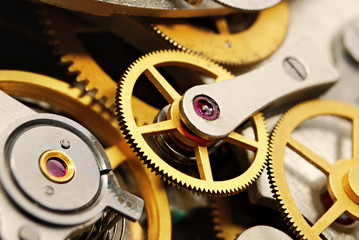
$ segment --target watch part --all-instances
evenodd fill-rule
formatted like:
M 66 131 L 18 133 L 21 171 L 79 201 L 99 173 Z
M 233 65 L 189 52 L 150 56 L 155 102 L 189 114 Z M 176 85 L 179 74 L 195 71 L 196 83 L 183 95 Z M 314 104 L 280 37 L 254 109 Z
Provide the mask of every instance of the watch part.
M 102 32 L 102 29 L 89 25 L 84 22 L 68 16 L 62 12 L 47 9 L 41 11 L 44 19 L 44 23 L 48 28 L 47 33 L 53 37 L 53 43 L 56 47 L 56 52 L 62 55 L 61 60 L 62 64 L 68 65 L 68 71 L 76 75 L 76 81 L 85 84 L 85 90 L 94 94 L 95 98 L 103 102 L 107 108 L 111 108 L 115 101 L 116 83 L 95 61 L 89 54 L 81 42 L 78 36 L 80 34 L 95 32 Z M 134 97 L 133 101 L 136 101 L 138 108 L 134 109 L 138 120 L 145 124 L 147 120 L 147 115 L 151 115 L 151 112 L 157 110 L 149 105 Z M 146 111 L 142 111 L 138 109 L 146 109 Z
M 302 40 L 289 50 L 282 56 L 265 65 L 258 69 L 225 81 L 214 83 L 195 86 L 187 90 L 181 99 L 180 104 L 180 117 L 183 122 L 192 132 L 201 137 L 207 139 L 216 139 L 224 137 L 234 130 L 255 113 L 261 111 L 278 111 L 279 107 L 284 107 L 302 100 L 316 97 L 324 92 L 339 80 L 339 74 L 329 61 L 324 61 L 320 52 L 316 51 L 316 47 L 305 40 Z M 197 96 L 204 96 L 212 100 L 221 113 L 213 118 L 205 118 L 197 113 L 196 108 L 192 105 Z
M 103 16 L 108 16 L 118 14 L 163 17 L 189 17 L 210 16 L 225 15 L 235 11 L 236 10 L 224 7 L 217 3 L 211 0 L 203 0 L 201 4 L 197 6 L 194 6 L 182 0 L 178 1 L 172 1 L 168 0 L 162 1 L 143 0 L 139 1 L 125 0 L 118 1 L 104 0 L 82 0 L 74 2 L 63 0 L 38 0 L 38 1 L 64 8 L 86 13 Z
M 274 6 L 280 2 L 282 0 L 213 0 L 227 7 L 230 7 L 238 9 L 242 9 L 250 11 L 257 11 L 269 8 Z
M 290 237 L 285 233 L 275 228 L 267 226 L 256 226 L 248 229 L 243 232 L 236 240 L 255 240 L 259 239 L 278 240 L 292 240 L 292 238 Z
M 109 208 L 116 214 L 122 215 L 132 220 L 138 220 L 143 208 L 143 201 L 137 197 L 119 188 L 114 181 L 110 165 L 104 150 L 95 137 L 83 127 L 75 122 L 66 118 L 51 114 L 41 114 L 34 112 L 4 93 L 0 92 L 2 117 L 6 120 L 1 122 L 5 129 L 1 134 L 0 150 L 2 158 L 0 162 L 2 166 L 0 179 L 3 191 L 1 195 L 2 209 L 2 216 L 10 220 L 4 222 L 6 231 L 1 231 L 1 237 L 5 239 L 16 239 L 16 234 L 25 235 L 35 230 L 22 228 L 23 224 L 34 226 L 41 238 L 48 238 L 55 227 L 61 228 L 58 234 L 52 238 L 63 239 L 67 236 L 61 235 L 65 230 L 85 228 L 93 223 Z M 19 116 L 16 112 L 21 112 L 23 116 Z M 82 189 L 81 193 L 77 191 L 78 187 Z M 50 224 L 49 229 L 43 223 Z M 67 176 L 73 170 L 73 175 Z M 87 181 L 90 174 L 91 181 Z M 112 217 L 108 212 L 107 217 Z M 120 197 L 124 201 L 119 201 Z M 121 219 L 117 217 L 117 221 Z
M 220 142 L 211 142 L 196 136 L 185 128 L 182 124 L 179 117 L 179 102 L 182 96 L 177 91 L 165 78 L 158 68 L 162 66 L 179 66 L 195 70 L 209 77 L 213 77 L 216 82 L 232 78 L 231 74 L 218 65 L 197 55 L 176 51 L 162 51 L 148 54 L 133 63 L 124 74 L 118 86 L 118 94 L 116 107 L 119 119 L 125 138 L 143 162 L 145 164 L 157 173 L 161 174 L 165 180 L 179 187 L 199 193 L 213 195 L 231 195 L 243 190 L 258 178 L 264 167 L 267 138 L 267 133 L 264 120 L 261 114 L 254 115 L 250 122 L 253 128 L 255 140 L 248 138 L 236 132 L 233 132 L 221 140 L 229 143 L 254 153 L 253 161 L 251 165 L 244 173 L 222 180 L 213 179 L 213 170 L 209 156 L 211 152 Z M 131 97 L 133 96 L 135 85 L 143 74 L 155 87 L 155 91 L 163 96 L 169 105 L 161 110 L 155 123 L 141 126 L 136 123 L 133 117 Z M 192 175 L 174 166 L 175 152 L 173 148 L 179 148 L 192 154 L 193 164 L 198 165 L 195 169 L 196 173 Z M 172 148 L 165 153 L 160 151 L 167 145 Z M 182 162 L 182 158 L 177 158 L 178 162 Z M 158 148 L 158 140 L 162 144 Z M 153 138 L 157 143 L 152 144 Z
M 138 161 L 122 138 L 118 124 L 115 115 L 110 111 L 104 108 L 101 104 L 94 102 L 92 97 L 66 83 L 53 78 L 33 73 L 18 71 L 2 70 L 0 73 L 0 88 L 10 95 L 24 101 L 35 100 L 42 104 L 46 103 L 56 112 L 61 112 L 79 122 L 92 132 L 107 146 L 105 150 L 113 168 L 123 163 L 127 164 L 136 181 L 145 204 L 145 208 L 148 218 L 148 229 L 147 233 L 148 239 L 168 239 L 171 235 L 171 219 L 169 205 L 166 192 L 160 179 L 155 176 Z M 135 115 L 140 123 L 148 121 L 145 114 Z M 90 233 L 89 238 L 94 237 L 92 229 L 82 234 L 85 236 Z M 126 226 L 131 225 L 131 223 L 127 223 Z M 126 235 L 131 233 L 126 232 Z
M 299 239 L 322 239 L 322 237 L 344 239 L 351 237 L 358 238 L 358 233 L 354 223 L 348 226 L 343 226 L 343 221 L 334 222 L 344 214 L 358 221 L 358 206 L 353 179 L 359 162 L 357 145 L 358 111 L 356 107 L 333 101 L 318 100 L 304 103 L 297 106 L 288 111 L 281 119 L 275 128 L 272 135 L 269 153 L 269 167 L 268 172 L 275 197 L 286 220 Z M 345 127 L 346 125 L 338 124 L 337 120 L 331 123 L 326 118 L 326 121 L 314 122 L 315 118 L 324 117 L 335 116 L 339 119 L 345 119 L 352 127 Z M 332 203 L 331 207 L 326 204 L 322 194 L 323 188 L 328 190 Z M 339 141 L 340 154 L 331 154 L 336 148 L 330 148 L 328 143 L 334 144 Z M 339 129 L 350 129 L 351 133 L 343 135 Z M 319 147 L 318 139 L 326 148 Z M 306 121 L 309 125 L 304 128 Z M 317 128 L 313 131 L 313 125 Z M 308 121 L 312 121 L 310 126 Z M 304 200 L 302 196 L 307 196 Z
M 148 20 L 153 31 L 161 37 L 165 41 L 174 47 L 182 50 L 194 52 L 205 56 L 217 62 L 229 65 L 247 65 L 256 63 L 270 56 L 280 45 L 286 34 L 289 21 L 289 5 L 287 1 L 283 1 L 275 7 L 255 13 L 237 13 L 226 16 L 191 20 L 187 19 L 168 19 L 152 18 Z

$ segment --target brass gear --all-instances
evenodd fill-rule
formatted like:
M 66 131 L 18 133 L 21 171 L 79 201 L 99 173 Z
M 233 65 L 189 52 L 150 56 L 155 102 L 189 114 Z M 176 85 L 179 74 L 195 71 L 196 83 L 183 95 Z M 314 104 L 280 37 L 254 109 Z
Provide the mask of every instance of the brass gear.
M 17 98 L 28 98 L 44 102 L 51 105 L 52 108 L 59 109 L 64 113 L 72 117 L 93 132 L 95 135 L 109 146 L 105 149 L 113 168 L 117 167 L 120 163 L 126 163 L 134 177 L 145 203 L 145 207 L 148 217 L 148 239 L 170 239 L 171 235 L 171 216 L 166 191 L 160 179 L 155 176 L 138 161 L 121 136 L 119 127 L 114 113 L 109 111 L 91 97 L 79 89 L 72 87 L 68 84 L 53 78 L 33 73 L 18 71 L 0 70 L 0 89 L 10 95 Z M 142 122 L 148 120 L 140 120 Z
M 280 45 L 286 34 L 289 21 L 289 8 L 287 0 L 269 9 L 259 12 L 257 17 L 247 30 L 231 33 L 229 26 L 228 17 L 218 17 L 210 19 L 206 19 L 206 21 L 213 21 L 216 28 L 214 32 L 194 24 L 185 19 L 151 19 L 150 26 L 155 33 L 178 49 L 195 52 L 211 59 L 217 62 L 229 65 L 244 65 L 253 64 L 266 58 L 272 54 Z M 239 16 L 244 13 L 238 13 Z
M 333 101 L 318 100 L 303 103 L 289 110 L 280 120 L 274 130 L 271 138 L 269 150 L 269 165 L 268 172 L 272 189 L 286 220 L 291 226 L 298 238 L 312 240 L 321 239 L 320 234 L 334 222 L 340 215 L 344 213 L 357 220 L 359 219 L 358 185 L 359 153 L 359 109 L 353 106 Z M 289 190 L 285 176 L 284 163 L 284 153 L 285 147 L 288 147 L 312 165 L 325 174 L 327 178 L 327 189 L 334 203 L 312 226 L 307 221 L 297 208 Z M 352 124 L 352 155 L 351 159 L 341 159 L 332 164 L 296 140 L 290 134 L 305 120 L 322 115 L 332 115 L 349 120 Z
M 41 9 L 41 13 L 43 17 L 43 22 L 47 27 L 47 32 L 53 39 L 52 44 L 56 45 L 56 53 L 62 55 L 60 60 L 63 65 L 68 65 L 68 71 L 71 73 L 76 74 L 76 81 L 85 84 L 85 90 L 88 92 L 92 91 L 95 95 L 95 99 L 103 101 L 106 107 L 108 108 L 112 107 L 115 101 L 116 87 L 116 82 L 96 63 L 83 46 L 78 37 L 78 33 L 104 32 L 101 28 L 96 27 L 74 18 L 67 16 L 64 12 L 52 9 Z M 135 97 L 132 101 L 136 101 L 138 108 L 134 110 L 139 121 L 146 121 L 151 112 L 157 110 Z M 146 109 L 146 111 L 141 111 L 138 109 Z
M 156 68 L 163 66 L 180 66 L 194 70 L 208 76 L 213 77 L 217 82 L 234 77 L 220 66 L 198 55 L 177 51 L 160 51 L 145 55 L 133 63 L 126 71 L 122 77 L 118 85 L 117 101 L 116 108 L 122 130 L 128 143 L 134 150 L 143 162 L 155 172 L 162 175 L 166 181 L 184 189 L 207 195 L 231 195 L 239 192 L 245 189 L 259 177 L 264 167 L 268 136 L 264 119 L 260 113 L 251 118 L 251 123 L 255 133 L 256 140 L 249 139 L 238 133 L 233 132 L 225 138 L 223 140 L 229 143 L 255 152 L 252 164 L 245 172 L 230 179 L 218 181 L 213 180 L 211 167 L 207 147 L 202 146 L 198 142 L 192 141 L 184 131 L 179 118 L 179 102 L 181 95 L 176 91 Z M 136 124 L 133 116 L 131 99 L 135 84 L 142 74 L 144 73 L 171 106 L 168 112 L 168 120 L 143 126 Z M 172 133 L 195 152 L 197 167 L 200 177 L 196 177 L 188 175 L 172 166 L 165 161 L 149 146 L 144 137 L 156 135 L 169 132 Z

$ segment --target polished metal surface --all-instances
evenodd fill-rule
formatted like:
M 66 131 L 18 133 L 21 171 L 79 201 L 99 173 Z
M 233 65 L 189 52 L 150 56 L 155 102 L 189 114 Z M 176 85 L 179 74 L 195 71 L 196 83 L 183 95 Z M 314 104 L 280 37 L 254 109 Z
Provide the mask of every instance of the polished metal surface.
M 259 226 L 252 227 L 244 231 L 236 240 L 257 240 L 261 239 L 272 240 L 289 240 L 293 239 L 280 230 L 277 229 L 272 227 L 268 226 L 259 225 Z
M 182 99 L 180 104 L 181 118 L 188 128 L 202 138 L 211 139 L 220 138 L 226 136 L 255 113 L 273 104 L 280 105 L 285 102 L 286 103 L 312 97 L 319 94 L 337 82 L 339 76 L 337 71 L 332 64 L 323 58 L 314 45 L 305 41 L 301 41 L 295 45 L 295 47 L 287 50 L 285 55 L 254 71 L 223 82 L 197 86 L 187 90 Z M 210 121 L 202 118 L 196 113 L 192 103 L 196 96 L 202 95 L 207 96 L 214 100 L 218 105 L 220 113 L 218 118 Z M 289 57 L 302 65 L 301 70 L 295 69 L 299 64 L 295 65 L 287 64 Z M 298 80 L 298 71 L 303 71 L 304 68 L 307 76 L 303 79 Z
M 279 3 L 282 0 L 213 0 L 225 6 L 234 8 L 246 10 L 250 10 L 257 11 L 272 7 L 273 6 Z
M 118 1 L 112 0 L 81 0 L 77 1 L 57 0 L 39 0 L 39 1 L 60 7 L 77 11 L 103 16 L 109 16 L 113 14 L 124 14 L 144 16 L 167 17 L 173 18 L 174 17 L 190 17 L 209 16 L 224 15 L 235 12 L 235 10 L 221 6 L 221 5 L 211 0 L 204 0 L 199 6 L 194 6 L 182 0 L 171 1 L 169 0 L 163 0 L 159 1 L 147 0 L 136 1 L 130 0 L 122 0 Z
M 117 215 L 121 215 L 132 220 L 138 220 L 142 212 L 143 200 L 119 188 L 114 179 L 109 161 L 104 150 L 96 138 L 88 131 L 76 122 L 63 117 L 51 114 L 41 114 L 37 113 L 0 91 L 1 102 L 0 107 L 4 121 L 1 121 L 3 130 L 0 135 L 0 163 L 1 167 L 0 182 L 1 186 L 0 201 L 2 207 L 1 220 L 6 219 L 0 235 L 2 239 L 17 239 L 16 235 L 25 239 L 64 239 L 80 229 L 85 229 L 92 226 L 109 208 Z M 57 151 L 64 151 L 72 160 L 75 167 L 75 173 L 73 178 L 67 182 L 61 183 L 54 182 L 49 179 L 40 171 L 39 160 L 42 154 L 48 150 Z M 64 138 L 71 142 L 71 147 L 65 149 L 61 143 Z M 117 217 L 115 223 L 121 219 Z

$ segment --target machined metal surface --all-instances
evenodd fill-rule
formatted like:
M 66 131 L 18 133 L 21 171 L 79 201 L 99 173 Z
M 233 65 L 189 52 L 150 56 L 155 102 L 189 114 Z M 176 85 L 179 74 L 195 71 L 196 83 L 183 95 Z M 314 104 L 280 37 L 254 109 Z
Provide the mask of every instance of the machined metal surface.
M 193 132 L 199 136 L 206 139 L 214 139 L 226 136 L 237 127 L 255 113 L 272 104 L 282 105 L 278 102 L 289 102 L 295 100 L 309 98 L 326 90 L 336 82 L 339 76 L 337 71 L 330 62 L 323 60 L 322 56 L 314 46 L 303 41 L 297 44 L 295 48 L 288 50 L 284 56 L 254 71 L 223 82 L 197 86 L 187 90 L 180 102 L 180 116 L 185 125 Z M 207 96 L 213 99 L 218 105 L 220 113 L 217 119 L 210 121 L 203 118 L 196 113 L 193 104 L 193 98 L 202 95 Z M 303 75 L 303 79 L 297 80 Z M 289 62 L 290 59 L 296 59 L 291 61 Z
M 213 0 L 225 6 L 240 9 L 257 11 L 272 7 L 280 2 L 282 0 Z
M 343 29 L 343 34 L 342 39 L 344 47 L 353 59 L 358 63 L 359 63 L 359 49 L 358 45 L 359 41 L 359 18 L 356 18 L 356 19 L 346 24 Z
M 218 82 L 231 78 L 233 76 L 217 64 L 197 55 L 178 51 L 162 51 L 149 54 L 141 58 L 128 68 L 119 83 L 118 92 L 118 101 L 116 106 L 118 115 L 123 132 L 130 145 L 139 155 L 141 160 L 150 167 L 162 175 L 169 181 L 185 189 L 211 195 L 232 195 L 247 188 L 260 174 L 264 167 L 265 156 L 267 140 L 267 133 L 263 117 L 261 113 L 254 115 L 250 121 L 249 125 L 255 139 L 244 136 L 240 133 L 234 131 L 223 140 L 232 145 L 255 153 L 251 159 L 253 163 L 243 172 L 229 178 L 218 180 L 213 177 L 216 169 L 211 166 L 208 149 L 212 143 L 193 134 L 185 129 L 182 125 L 179 114 L 179 103 L 181 96 L 177 91 L 158 70 L 157 68 L 163 66 L 181 66 L 198 71 Z M 160 93 L 171 107 L 166 121 L 143 125 L 138 125 L 135 120 L 132 112 L 133 106 L 131 100 L 136 83 L 142 74 L 145 74 L 150 82 L 155 86 L 155 90 Z M 164 159 L 147 143 L 146 138 L 155 136 L 161 134 L 172 134 L 178 140 L 189 148 L 195 153 L 196 159 L 196 170 L 197 174 L 190 175 L 180 169 L 178 169 Z
M 61 240 L 76 229 L 76 225 L 91 226 L 104 212 L 107 207 L 111 208 L 115 213 L 120 214 L 134 220 L 138 219 L 142 211 L 144 201 L 119 188 L 114 182 L 110 164 L 103 149 L 95 137 L 80 125 L 71 120 L 59 116 L 48 114 L 38 114 L 29 109 L 4 93 L 0 92 L 2 101 L 0 106 L 1 112 L 22 112 L 26 114 L 16 119 L 13 114 L 13 122 L 1 121 L 6 124 L 1 134 L 0 150 L 2 158 L 0 162 L 1 166 L 2 206 L 11 206 L 11 202 L 20 209 L 8 207 L 1 216 L 7 218 L 11 214 L 13 219 L 17 220 L 17 224 L 7 225 L 6 231 L 1 231 L 1 238 L 6 239 L 15 239 L 14 235 L 19 231 L 20 235 L 28 235 L 32 237 L 48 234 L 53 227 L 63 227 L 57 233 L 66 233 L 66 235 L 56 234 Z M 67 153 L 73 160 L 75 167 L 75 176 L 66 183 L 55 183 L 47 178 L 40 170 L 39 163 L 40 156 L 48 150 L 59 151 L 65 151 L 61 145 L 61 141 L 64 137 L 72 143 L 72 148 L 67 149 Z M 26 217 L 25 213 L 36 219 L 51 225 L 49 228 L 43 225 L 32 230 L 21 228 L 22 222 L 32 222 L 32 225 L 42 225 Z M 3 114 L 4 120 L 9 119 L 9 114 Z M 22 217 L 14 218 L 15 214 Z M 93 180 L 88 181 L 89 175 Z M 11 224 L 10 220 L 4 224 Z M 78 188 L 83 189 L 79 193 Z
M 168 17 L 189 17 L 208 16 L 225 15 L 236 11 L 235 10 L 221 6 L 221 5 L 211 0 L 203 0 L 201 4 L 197 6 L 192 5 L 183 0 L 173 1 L 166 0 L 160 1 L 145 0 L 141 1 L 123 0 L 119 1 L 107 0 L 102 1 L 98 0 L 82 0 L 74 2 L 63 0 L 38 0 L 40 1 L 60 7 L 77 11 L 103 16 L 109 16 L 113 14 L 124 14 L 145 16 Z
M 255 240 L 259 239 L 278 240 L 289 240 L 293 239 L 283 232 L 275 228 L 268 226 L 255 226 L 244 231 L 236 240 Z
M 149 239 L 157 240 L 160 239 L 168 239 L 171 234 L 171 219 L 168 200 L 161 180 L 154 175 L 144 166 L 138 161 L 130 150 L 125 144 L 120 134 L 119 129 L 115 115 L 106 112 L 105 107 L 98 103 L 94 103 L 92 97 L 66 83 L 50 77 L 28 72 L 18 71 L 2 70 L 0 73 L 0 88 L 10 95 L 19 99 L 31 99 L 42 103 L 46 102 L 55 109 L 60 109 L 62 113 L 71 117 L 85 126 L 108 146 L 105 150 L 113 169 L 124 163 L 128 166 L 138 185 L 141 195 L 145 202 L 145 208 L 149 222 L 147 234 Z M 118 223 L 112 228 L 113 220 L 105 215 L 97 223 L 81 234 L 81 240 L 94 238 L 97 234 L 100 236 L 107 236 L 107 239 L 120 239 L 122 225 L 122 221 L 118 221 Z M 138 228 L 139 222 L 134 223 L 126 221 L 126 226 L 125 239 L 138 239 L 139 230 Z M 140 114 L 135 114 L 139 123 L 152 121 L 152 119 L 147 119 L 150 114 L 142 109 Z M 68 147 L 68 141 L 61 140 L 59 143 L 63 149 L 63 144 Z M 78 237 L 77 229 L 75 229 L 70 235 Z M 134 98 L 135 104 L 139 104 Z M 149 112 L 151 108 L 145 109 Z M 74 145 L 70 143 L 70 148 Z M 14 106 L 7 104 L 12 108 Z M 107 234 L 105 230 L 110 231 Z M 100 233 L 98 229 L 102 229 Z M 137 226 L 137 228 L 130 227 Z

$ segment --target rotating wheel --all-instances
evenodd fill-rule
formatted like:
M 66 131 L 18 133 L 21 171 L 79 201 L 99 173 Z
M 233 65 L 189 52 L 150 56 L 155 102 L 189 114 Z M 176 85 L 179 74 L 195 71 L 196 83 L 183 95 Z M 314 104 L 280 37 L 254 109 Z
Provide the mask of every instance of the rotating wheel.
M 211 142 L 194 135 L 181 123 L 179 116 L 179 103 L 181 95 L 162 74 L 160 68 L 166 66 L 179 66 L 195 70 L 217 81 L 233 78 L 231 74 L 218 65 L 199 56 L 177 51 L 164 51 L 149 54 L 139 59 L 127 69 L 118 86 L 117 104 L 116 106 L 120 123 L 125 137 L 130 145 L 145 164 L 157 173 L 162 175 L 166 181 L 188 190 L 203 194 L 216 195 L 232 195 L 245 189 L 259 177 L 264 167 L 266 155 L 267 137 L 266 126 L 262 114 L 257 114 L 251 118 L 250 123 L 254 131 L 255 139 L 248 138 L 234 131 L 219 141 Z M 250 167 L 242 173 L 227 179 L 215 179 L 213 173 L 216 169 L 211 166 L 215 162 L 210 160 L 210 154 L 222 141 L 252 152 L 254 157 Z M 140 88 L 139 92 L 152 88 L 164 98 L 167 103 L 160 111 L 154 123 L 146 125 L 138 125 L 133 116 L 131 98 L 140 78 L 149 85 L 145 88 Z M 193 163 L 196 173 L 190 174 L 185 170 L 189 167 L 183 161 L 187 152 L 192 156 L 188 161 Z M 229 159 L 222 159 L 222 165 L 228 164 Z M 174 152 L 182 152 L 186 152 L 179 157 Z M 166 147 L 167 151 L 161 152 Z
M 148 239 L 169 239 L 171 235 L 171 218 L 167 194 L 161 181 L 151 174 L 149 170 L 139 163 L 122 138 L 117 122 L 113 113 L 104 108 L 101 104 L 94 102 L 92 97 L 88 95 L 79 89 L 72 87 L 68 84 L 53 78 L 33 73 L 18 71 L 0 70 L 0 86 L 1 90 L 14 97 L 20 99 L 30 99 L 44 103 L 54 108 L 71 117 L 85 126 L 99 138 L 107 147 L 105 150 L 113 168 L 121 164 L 127 164 L 136 182 L 140 192 L 145 202 L 145 209 L 147 213 L 148 225 L 148 229 L 147 233 Z M 133 236 L 137 236 L 139 226 L 131 224 L 130 228 L 134 228 L 137 232 L 133 233 Z M 144 115 L 136 116 L 140 118 L 140 122 L 146 122 Z M 105 225 L 105 230 L 108 230 Z
M 286 219 L 300 239 L 322 239 L 321 234 L 344 213 L 356 220 L 359 219 L 358 183 L 359 169 L 359 109 L 355 107 L 338 102 L 318 100 L 304 103 L 293 108 L 284 115 L 275 128 L 272 137 L 270 146 L 269 173 L 272 187 L 274 191 L 274 197 L 278 200 L 281 210 L 285 215 Z M 288 183 L 285 176 L 284 159 L 284 154 L 286 147 L 292 150 L 301 157 L 325 175 L 327 179 L 327 188 L 330 196 L 333 201 L 333 205 L 312 225 L 307 221 L 299 210 L 288 187 Z M 338 160 L 333 164 L 329 162 L 326 158 L 319 155 L 310 149 L 310 147 L 296 140 L 292 135 L 293 131 L 303 122 L 311 118 L 325 115 L 335 116 L 346 119 L 352 124 L 352 157 Z
M 239 13 L 224 17 L 197 19 L 191 21 L 184 19 L 151 19 L 151 27 L 156 34 L 173 46 L 181 50 L 190 51 L 203 55 L 217 62 L 229 65 L 244 65 L 253 64 L 266 58 L 272 54 L 281 44 L 286 34 L 289 21 L 289 9 L 287 1 L 283 1 L 274 7 L 260 12 L 257 15 L 253 13 Z

